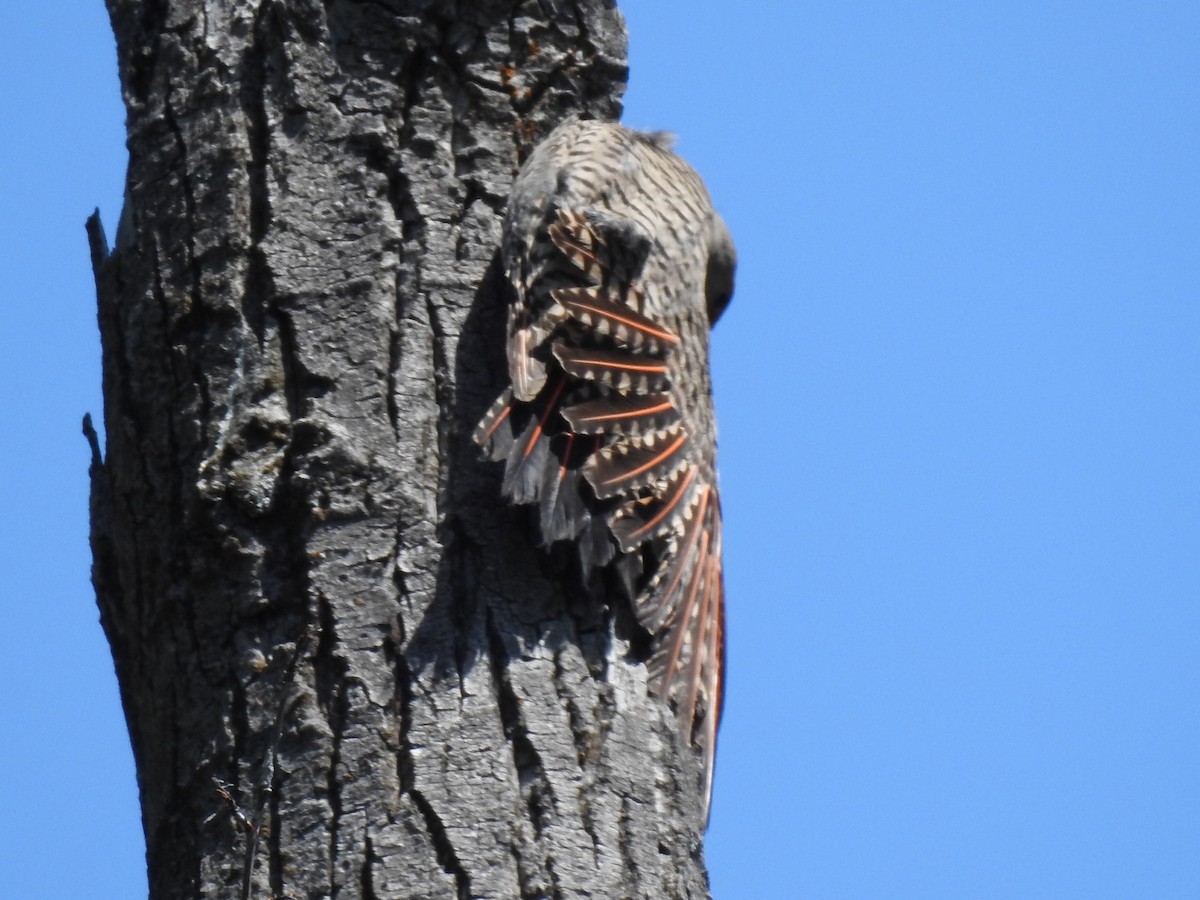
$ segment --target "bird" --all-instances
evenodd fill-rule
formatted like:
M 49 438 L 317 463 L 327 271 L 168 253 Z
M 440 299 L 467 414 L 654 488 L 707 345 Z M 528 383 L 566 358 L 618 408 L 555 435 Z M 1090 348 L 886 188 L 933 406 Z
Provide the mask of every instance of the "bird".
M 584 575 L 610 566 L 629 595 L 635 618 L 650 636 L 649 689 L 674 709 L 682 736 L 700 752 L 704 822 L 708 821 L 724 681 L 725 633 L 722 525 L 716 466 L 717 433 L 709 367 L 709 332 L 732 298 L 736 260 L 734 242 L 697 172 L 672 150 L 673 136 L 662 132 L 639 132 L 610 121 L 570 118 L 558 125 L 536 146 L 514 180 L 508 199 L 500 251 L 508 300 L 506 355 L 509 384 L 483 416 L 472 436 L 488 458 L 505 463 L 502 492 L 513 505 L 535 505 L 541 544 L 573 543 Z

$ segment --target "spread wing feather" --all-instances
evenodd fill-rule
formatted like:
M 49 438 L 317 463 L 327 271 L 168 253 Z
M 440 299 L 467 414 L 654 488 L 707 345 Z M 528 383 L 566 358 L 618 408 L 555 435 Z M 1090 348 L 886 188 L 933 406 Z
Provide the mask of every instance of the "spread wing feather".
M 575 378 L 596 383 L 623 393 L 643 393 L 662 392 L 668 385 L 668 366 L 665 359 L 649 355 L 619 350 L 575 347 L 560 341 L 552 345 L 553 354 L 567 374 Z
M 666 430 L 679 421 L 679 414 L 669 394 L 659 393 L 637 396 L 630 396 L 613 393 L 597 399 L 576 403 L 562 409 L 562 414 L 572 431 L 580 434 L 599 435 L 619 431 L 632 435 Z
M 594 454 L 584 465 L 584 474 L 598 498 L 606 498 L 630 494 L 640 488 L 657 484 L 675 473 L 686 461 L 687 433 L 678 425 L 669 431 L 652 433 L 642 436 L 612 443 Z
M 632 552 L 651 539 L 669 539 L 678 526 L 681 511 L 688 506 L 686 502 L 695 485 L 697 473 L 696 466 L 690 465 L 679 471 L 673 479 L 650 496 L 638 496 L 619 507 L 609 520 L 610 527 L 622 552 Z
M 509 368 L 512 385 L 485 414 L 473 436 L 493 460 L 505 460 L 504 493 L 515 503 L 538 504 L 542 541 L 574 540 L 585 571 L 612 563 L 620 579 L 629 586 L 638 620 L 655 638 L 649 668 L 652 689 L 676 710 L 684 734 L 703 749 L 706 797 L 710 797 L 717 725 L 721 706 L 724 631 L 720 512 L 710 465 L 705 471 L 692 459 L 689 436 L 671 378 L 671 356 L 681 342 L 678 335 L 646 312 L 639 276 L 652 244 L 642 227 L 592 210 L 558 209 L 548 213 L 542 245 L 557 248 L 557 260 L 545 255 L 522 267 L 538 270 L 515 288 L 542 294 L 542 313 L 531 319 L 534 300 L 517 295 L 509 325 Z
M 611 337 L 618 346 L 641 351 L 654 355 L 660 355 L 679 342 L 679 338 L 657 322 L 635 311 L 628 303 L 611 300 L 601 295 L 598 288 L 560 288 L 553 292 L 555 299 L 565 313 L 572 316 L 583 325 L 593 330 L 596 335 Z

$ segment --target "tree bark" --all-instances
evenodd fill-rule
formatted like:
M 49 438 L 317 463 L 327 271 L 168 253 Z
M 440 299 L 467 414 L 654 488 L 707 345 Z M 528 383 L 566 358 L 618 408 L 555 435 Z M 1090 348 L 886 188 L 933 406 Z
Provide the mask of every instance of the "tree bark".
M 92 461 L 93 582 L 112 649 L 137 764 L 152 898 L 707 897 L 695 753 L 679 742 L 670 714 L 646 693 L 645 643 L 620 600 L 585 590 L 568 564 L 535 548 L 526 512 L 500 503 L 498 471 L 481 461 L 468 435 L 503 382 L 503 300 L 496 258 L 503 206 L 515 168 L 537 138 L 569 113 L 615 119 L 626 73 L 624 23 L 604 0 L 451 3 L 414 0 L 107 0 L 118 46 L 130 157 L 125 207 L 111 254 L 96 216 L 89 223 L 103 345 L 106 449 Z

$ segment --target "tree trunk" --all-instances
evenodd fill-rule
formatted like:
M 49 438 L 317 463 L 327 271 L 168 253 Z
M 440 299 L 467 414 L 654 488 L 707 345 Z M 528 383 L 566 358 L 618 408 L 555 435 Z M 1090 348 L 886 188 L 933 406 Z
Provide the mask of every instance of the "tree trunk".
M 107 0 L 118 44 L 130 156 L 125 208 L 111 255 L 96 217 L 89 222 L 103 344 L 106 453 L 92 464 L 94 577 L 103 624 L 112 647 L 137 764 L 152 898 L 706 897 L 696 755 L 679 742 L 669 711 L 647 695 L 642 640 L 622 603 L 584 592 L 572 568 L 535 547 L 526 513 L 501 504 L 498 471 L 480 460 L 469 433 L 503 382 L 503 305 L 496 257 L 503 206 L 515 168 L 538 137 L 569 113 L 616 118 L 626 73 L 624 27 L 618 12 L 602 0 L 450 3 L 415 0 Z

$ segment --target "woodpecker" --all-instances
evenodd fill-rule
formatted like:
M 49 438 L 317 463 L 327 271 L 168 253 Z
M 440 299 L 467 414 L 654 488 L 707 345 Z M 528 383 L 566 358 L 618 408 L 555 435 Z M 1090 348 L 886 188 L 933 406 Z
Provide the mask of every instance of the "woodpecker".
M 473 435 L 490 459 L 505 462 L 503 492 L 513 504 L 536 504 L 542 544 L 573 541 L 585 574 L 610 565 L 629 590 L 636 619 L 653 637 L 649 668 L 651 690 L 675 710 L 683 735 L 702 752 L 705 819 L 711 798 L 717 727 L 722 705 L 724 653 L 724 597 L 716 458 L 717 435 L 709 370 L 709 331 L 732 296 L 736 256 L 732 239 L 696 171 L 672 151 L 670 135 L 637 132 L 611 122 L 571 119 L 558 126 L 536 147 L 515 180 L 507 205 L 501 252 L 509 290 L 507 337 L 508 386 L 484 416 Z

